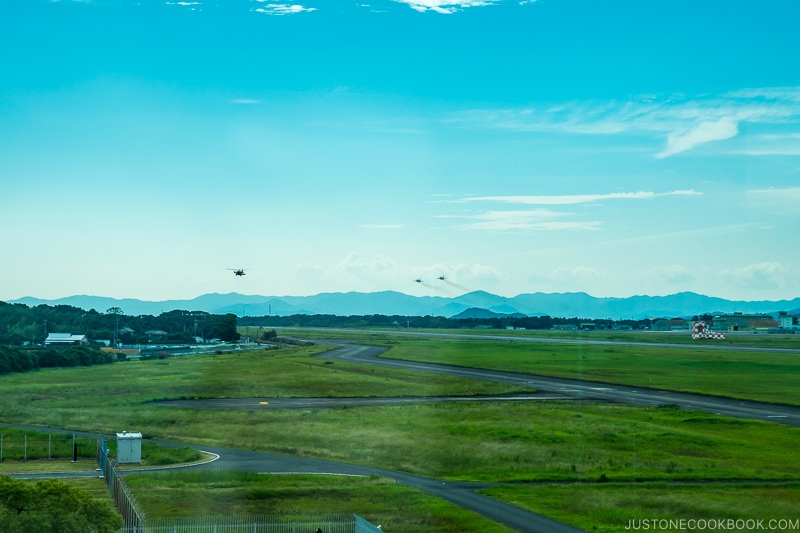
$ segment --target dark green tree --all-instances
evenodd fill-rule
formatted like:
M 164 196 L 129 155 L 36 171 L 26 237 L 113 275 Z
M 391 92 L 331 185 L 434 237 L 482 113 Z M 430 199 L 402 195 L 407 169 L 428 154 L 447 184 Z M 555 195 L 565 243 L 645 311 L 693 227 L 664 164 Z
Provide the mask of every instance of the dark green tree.
M 95 498 L 89 493 L 73 487 L 61 481 L 52 479 L 31 483 L 2 475 L 0 479 L 0 531 L 7 533 L 114 533 L 124 524 L 121 516 L 115 512 L 109 503 Z

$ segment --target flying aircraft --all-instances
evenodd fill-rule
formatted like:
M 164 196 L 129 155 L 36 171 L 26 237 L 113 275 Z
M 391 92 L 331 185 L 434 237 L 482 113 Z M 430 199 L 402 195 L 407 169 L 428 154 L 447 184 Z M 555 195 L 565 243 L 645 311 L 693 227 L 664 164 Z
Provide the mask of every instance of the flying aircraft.
M 417 278 L 415 281 L 415 282 L 420 283 L 422 283 L 422 279 L 421 278 Z
M 447 278 L 443 275 L 442 275 L 438 277 L 438 279 L 443 281 Z
M 242 276 L 246 275 L 245 273 L 245 269 L 234 269 L 230 268 L 227 270 L 230 270 L 234 272 L 235 276 Z

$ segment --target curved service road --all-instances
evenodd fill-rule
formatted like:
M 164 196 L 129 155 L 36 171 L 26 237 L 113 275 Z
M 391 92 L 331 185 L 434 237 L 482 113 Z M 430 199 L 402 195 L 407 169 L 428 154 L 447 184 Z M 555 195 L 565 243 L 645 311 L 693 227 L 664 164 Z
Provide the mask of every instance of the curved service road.
M 699 410 L 727 416 L 776 422 L 800 427 L 800 407 L 765 403 L 702 395 L 571 379 L 539 376 L 535 375 L 403 360 L 383 358 L 379 356 L 387 349 L 382 347 L 341 344 L 339 348 L 321 354 L 317 357 L 356 363 L 371 364 L 394 368 L 524 386 L 535 387 L 540 394 L 549 395 L 556 394 L 569 399 L 613 402 L 634 405 L 676 405 L 688 410 Z

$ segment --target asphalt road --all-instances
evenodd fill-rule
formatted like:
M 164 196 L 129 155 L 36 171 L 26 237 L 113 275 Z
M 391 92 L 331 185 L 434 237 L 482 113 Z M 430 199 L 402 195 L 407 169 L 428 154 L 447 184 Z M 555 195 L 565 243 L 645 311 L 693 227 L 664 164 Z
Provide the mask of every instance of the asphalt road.
M 350 397 L 322 398 L 235 398 L 213 399 L 171 400 L 151 402 L 155 405 L 184 408 L 256 410 L 277 409 L 312 409 L 393 405 L 416 403 L 461 402 L 512 402 L 566 400 L 573 399 L 567 394 L 546 394 L 537 392 L 530 394 L 523 394 L 471 397 L 457 396 L 415 397 Z
M 641 387 L 633 387 L 596 382 L 472 368 L 383 358 L 379 356 L 387 349 L 380 347 L 342 344 L 338 349 L 323 353 L 318 357 L 336 360 L 453 376 L 536 388 L 539 393 L 546 395 L 553 394 L 574 400 L 603 401 L 643 406 L 664 405 L 676 405 L 688 410 L 697 410 L 741 418 L 754 419 L 781 423 L 800 427 L 800 407 L 790 406 L 660 390 Z
M 678 348 L 699 350 L 726 351 L 738 351 L 800 354 L 800 348 L 776 348 L 745 346 L 739 346 L 740 341 L 752 335 L 748 333 L 738 332 L 727 333 L 728 339 L 724 341 L 709 340 L 690 344 L 684 343 L 666 343 L 627 341 L 616 341 L 596 339 L 591 339 L 591 332 L 581 339 L 554 337 L 533 337 L 513 335 L 440 333 L 432 331 L 417 331 L 401 329 L 389 331 L 327 328 L 303 328 L 281 327 L 282 330 L 317 331 L 328 333 L 333 332 L 375 334 L 387 333 L 393 335 L 397 335 L 428 338 L 442 338 L 468 340 L 486 340 L 506 342 L 537 343 L 549 343 L 579 345 L 625 346 L 654 348 Z M 324 340 L 319 340 L 320 343 L 336 341 Z
M 401 472 L 350 464 L 292 456 L 153 440 L 146 440 L 163 446 L 176 447 L 188 446 L 218 456 L 215 460 L 199 465 L 184 467 L 193 469 L 245 471 L 264 474 L 310 474 L 356 476 L 366 477 L 377 475 L 420 490 L 477 513 L 522 533 L 581 533 L 582 530 L 479 494 L 475 490 L 496 485 L 495 483 L 480 483 L 448 482 Z M 14 474 L 12 477 L 25 479 L 97 477 L 100 473 L 92 469 L 80 472 Z M 74 434 L 86 437 L 97 437 L 95 434 L 25 425 L 0 423 L 1 426 L 34 431 L 64 434 Z M 165 468 L 137 469 L 128 473 L 142 474 L 164 472 Z M 391 531 L 391 524 L 383 524 L 387 531 Z M 92 461 L 91 466 L 96 466 Z

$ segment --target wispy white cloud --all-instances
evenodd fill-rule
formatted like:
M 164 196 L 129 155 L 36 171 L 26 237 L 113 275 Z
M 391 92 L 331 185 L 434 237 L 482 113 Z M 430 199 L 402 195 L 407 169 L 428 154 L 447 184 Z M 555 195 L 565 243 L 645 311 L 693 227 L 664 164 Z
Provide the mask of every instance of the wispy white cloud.
M 594 267 L 580 266 L 575 267 L 564 267 L 556 269 L 552 274 L 552 278 L 558 280 L 563 280 L 590 279 L 598 277 L 600 275 L 600 271 Z
M 696 280 L 696 274 L 683 265 L 677 264 L 661 267 L 655 267 L 653 270 L 653 277 L 670 283 L 684 284 Z
M 483 213 L 458 217 L 471 221 L 456 225 L 454 229 L 469 230 L 496 231 L 545 231 L 568 230 L 593 230 L 598 229 L 600 222 L 593 221 L 559 220 L 570 216 L 572 214 L 540 209 L 538 210 L 508 211 L 490 211 Z
M 720 272 L 720 276 L 730 283 L 739 287 L 754 289 L 768 289 L 795 288 L 798 284 L 789 267 L 783 264 L 776 262 L 762 262 L 735 269 L 726 269 Z
M 362 224 L 358 226 L 366 229 L 379 229 L 392 230 L 401 229 L 407 226 L 404 224 Z
M 493 231 L 525 231 L 599 230 L 602 225 L 598 220 L 582 220 L 574 213 L 541 208 L 524 210 L 505 210 L 499 209 L 482 212 L 451 215 L 441 215 L 437 218 L 453 218 L 469 220 L 467 222 L 454 226 L 455 229 Z M 470 197 L 453 200 L 446 200 L 441 203 L 484 203 L 551 206 L 561 206 L 585 204 L 598 204 L 604 201 L 619 200 L 649 200 L 660 197 L 673 196 L 701 196 L 701 192 L 690 189 L 658 193 L 649 191 L 609 193 L 603 194 L 528 196 L 518 195 Z
M 709 142 L 729 139 L 735 136 L 739 133 L 737 122 L 730 117 L 723 117 L 718 120 L 703 122 L 685 131 L 678 131 L 670 133 L 667 138 L 667 146 L 657 157 L 662 158 L 683 152 L 691 149 L 698 145 Z
M 337 263 L 331 265 L 321 266 L 317 264 L 307 263 L 300 264 L 297 268 L 297 274 L 302 277 L 307 276 L 325 280 L 335 279 L 345 275 L 357 279 L 369 280 L 380 279 L 389 279 L 400 276 L 409 277 L 410 273 L 405 272 L 394 260 L 378 254 L 374 258 L 368 259 L 362 258 L 357 252 L 350 252 L 347 257 Z
M 528 281 L 537 284 L 551 284 L 559 286 L 565 285 L 574 287 L 579 286 L 589 281 L 595 280 L 603 275 L 601 271 L 594 267 L 588 266 L 577 266 L 573 267 L 561 267 L 549 272 L 535 273 L 528 275 Z
M 419 286 L 429 290 L 435 284 L 439 290 L 452 289 L 461 292 L 467 291 L 504 281 L 506 279 L 502 272 L 493 266 L 475 263 L 413 265 L 400 263 L 394 259 L 378 254 L 372 257 L 362 257 L 358 252 L 350 252 L 346 257 L 337 262 L 321 264 L 313 263 L 303 263 L 297 266 L 295 275 L 312 283 L 322 282 L 327 287 L 333 282 L 345 281 L 350 290 L 361 285 L 371 288 L 375 283 L 383 287 L 390 287 L 394 285 L 418 287 L 412 281 L 418 278 L 423 280 Z M 446 281 L 436 280 L 441 275 L 446 275 Z
M 452 14 L 465 8 L 483 6 L 487 6 L 495 4 L 497 0 L 462 0 L 458 1 L 448 0 L 394 0 L 408 5 L 413 9 L 420 12 L 424 12 L 431 11 L 442 14 Z
M 740 135 L 742 123 L 788 128 L 794 133 L 800 130 L 800 87 L 749 89 L 712 96 L 688 98 L 682 96 L 662 97 L 647 95 L 627 101 L 573 101 L 528 108 L 494 109 L 475 109 L 456 113 L 444 121 L 452 125 L 477 125 L 530 132 L 550 132 L 587 135 L 607 135 L 630 134 L 660 139 L 664 146 L 653 154 L 657 158 L 665 158 L 689 151 L 712 142 L 731 139 Z
M 691 190 L 678 190 L 661 193 L 646 191 L 597 194 L 575 195 L 524 196 L 490 196 L 465 198 L 453 201 L 460 203 L 483 202 L 489 202 L 528 205 L 570 205 L 596 202 L 606 200 L 629 199 L 635 200 L 646 199 L 668 196 L 699 196 L 703 193 Z
M 474 264 L 462 263 L 454 266 L 437 266 L 432 269 L 433 272 L 447 272 L 447 284 L 457 284 L 458 287 L 471 289 L 474 287 L 480 287 L 506 280 L 506 276 L 499 270 L 495 267 L 481 264 Z
M 281 15 L 296 14 L 306 12 L 311 12 L 316 10 L 316 8 L 305 7 L 301 5 L 297 4 L 269 3 L 259 7 L 252 9 L 252 11 L 271 15 L 283 16 Z M 255 0 L 261 4 L 269 0 Z
M 167 0 L 166 5 L 176 5 L 184 7 L 188 7 L 192 10 L 198 9 L 194 6 L 201 6 L 202 4 L 201 2 L 189 1 L 184 1 L 172 2 L 168 1 Z
M 747 191 L 748 200 L 751 205 L 757 205 L 765 208 L 796 212 L 800 211 L 800 187 L 790 187 L 788 188 L 775 188 L 751 190 Z
M 765 156 L 786 155 L 795 156 L 800 155 L 800 133 L 786 133 L 784 134 L 762 134 L 750 135 L 745 146 L 735 148 L 730 152 L 734 154 L 756 156 Z

